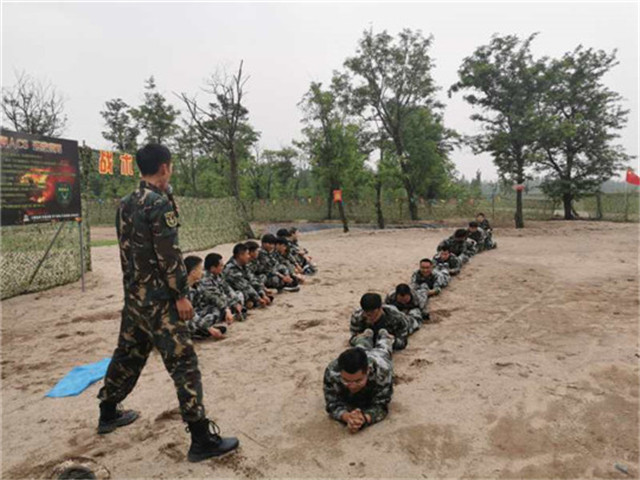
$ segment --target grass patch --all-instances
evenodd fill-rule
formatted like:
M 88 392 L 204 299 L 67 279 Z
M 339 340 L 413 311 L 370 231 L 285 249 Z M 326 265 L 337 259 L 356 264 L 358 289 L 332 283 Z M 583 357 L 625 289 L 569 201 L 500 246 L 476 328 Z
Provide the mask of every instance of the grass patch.
M 111 246 L 118 245 L 118 240 L 116 239 L 102 239 L 100 240 L 91 240 L 90 245 L 92 247 L 98 247 Z

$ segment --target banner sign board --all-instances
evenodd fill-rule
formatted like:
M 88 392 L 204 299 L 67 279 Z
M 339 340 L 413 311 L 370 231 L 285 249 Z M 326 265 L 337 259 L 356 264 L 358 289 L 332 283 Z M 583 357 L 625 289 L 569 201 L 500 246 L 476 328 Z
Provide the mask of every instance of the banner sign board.
M 5 226 L 71 220 L 81 217 L 81 205 L 78 145 L 76 141 L 13 132 L 3 129 L 0 132 L 0 225 Z

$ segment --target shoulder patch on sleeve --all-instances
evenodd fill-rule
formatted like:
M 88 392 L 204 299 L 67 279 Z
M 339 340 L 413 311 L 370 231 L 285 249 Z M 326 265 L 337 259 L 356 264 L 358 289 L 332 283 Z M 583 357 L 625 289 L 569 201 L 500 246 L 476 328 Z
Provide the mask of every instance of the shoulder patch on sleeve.
M 177 227 L 178 223 L 178 220 L 176 216 L 174 211 L 169 211 L 171 212 L 166 212 L 164 215 L 165 221 L 167 225 L 169 228 L 173 228 Z

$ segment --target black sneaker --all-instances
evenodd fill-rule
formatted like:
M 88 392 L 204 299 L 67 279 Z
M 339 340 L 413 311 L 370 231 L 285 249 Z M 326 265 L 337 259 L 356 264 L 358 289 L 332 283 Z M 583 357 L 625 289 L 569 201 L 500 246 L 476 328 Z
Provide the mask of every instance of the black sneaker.
M 299 286 L 286 286 L 282 288 L 284 289 L 283 290 L 287 292 L 297 292 L 301 289 L 300 288 Z
M 218 427 L 212 420 L 204 419 L 198 422 L 190 423 L 186 430 L 191 433 L 192 441 L 188 454 L 188 460 L 191 462 L 199 462 L 209 458 L 222 456 L 233 451 L 239 447 L 239 440 L 234 437 L 220 437 Z
M 113 417 L 107 419 L 102 414 L 99 420 L 98 430 L 98 434 L 106 434 L 112 432 L 118 428 L 131 424 L 139 417 L 139 412 L 132 410 L 122 410 L 118 409 Z

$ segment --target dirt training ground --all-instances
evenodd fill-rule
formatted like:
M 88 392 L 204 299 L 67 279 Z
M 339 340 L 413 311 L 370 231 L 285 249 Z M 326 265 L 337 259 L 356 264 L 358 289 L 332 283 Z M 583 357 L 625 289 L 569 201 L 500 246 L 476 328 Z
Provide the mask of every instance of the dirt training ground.
M 226 433 L 240 437 L 241 450 L 226 459 L 187 464 L 188 436 L 179 418 L 174 387 L 157 354 L 152 354 L 135 390 L 123 405 L 140 410 L 143 416 L 132 425 L 100 438 L 95 432 L 98 415 L 96 395 L 101 381 L 77 397 L 53 400 L 43 396 L 71 367 L 110 356 L 116 343 L 122 295 L 117 247 L 95 248 L 86 294 L 75 284 L 2 302 L 2 478 L 36 477 L 49 474 L 52 466 L 69 457 L 89 457 L 105 467 L 117 478 L 233 477 L 237 478 L 286 477 L 343 478 L 347 477 L 638 478 L 638 225 L 582 222 L 530 222 L 525 230 L 501 229 L 496 232 L 499 249 L 478 255 L 431 305 L 433 322 L 409 338 L 409 348 L 394 355 L 396 385 L 388 419 L 355 436 L 325 415 L 321 380 L 325 366 L 347 346 L 349 316 L 364 291 L 383 292 L 409 278 L 421 257 L 433 255 L 438 241 L 452 230 L 355 231 L 345 236 L 336 230 L 306 235 L 301 239 L 320 265 L 319 274 L 299 293 L 278 295 L 274 307 L 251 314 L 247 322 L 233 325 L 228 338 L 219 343 L 203 342 L 197 344 L 208 412 Z M 614 469 L 615 462 L 628 466 L 629 476 Z M 230 244 L 214 249 L 228 257 Z

